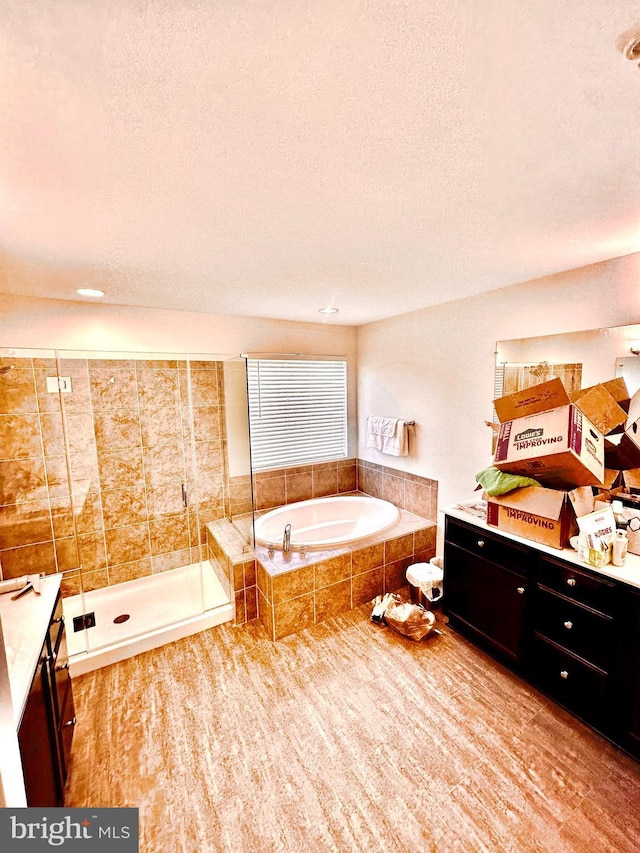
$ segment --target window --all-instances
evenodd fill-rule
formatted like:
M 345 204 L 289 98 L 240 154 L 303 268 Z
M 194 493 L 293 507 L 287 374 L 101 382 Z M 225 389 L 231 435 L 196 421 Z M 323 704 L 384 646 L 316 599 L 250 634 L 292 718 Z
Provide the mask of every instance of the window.
M 252 470 L 292 466 L 345 458 L 347 454 L 347 421 L 346 360 L 288 358 L 258 359 L 248 358 L 247 365 Z

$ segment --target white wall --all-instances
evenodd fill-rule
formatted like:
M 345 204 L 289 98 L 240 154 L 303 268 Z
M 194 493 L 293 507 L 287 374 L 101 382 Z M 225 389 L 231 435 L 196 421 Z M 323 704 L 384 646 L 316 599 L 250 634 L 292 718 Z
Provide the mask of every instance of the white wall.
M 490 430 L 483 422 L 492 418 L 492 409 L 495 344 L 500 340 L 635 323 L 640 320 L 640 255 L 635 254 L 616 260 L 501 289 L 479 297 L 468 298 L 361 327 L 358 331 L 358 397 L 359 457 L 439 480 L 439 508 L 473 497 L 475 474 L 490 463 Z M 365 427 L 368 414 L 416 420 L 411 456 L 397 459 L 365 448 Z
M 356 426 L 356 328 L 328 323 L 302 323 L 245 317 L 124 307 L 0 295 L 0 348 L 44 348 L 161 353 L 210 353 L 232 356 L 247 352 L 260 353 L 292 353 L 345 356 L 347 360 L 349 409 L 349 455 L 355 455 L 357 447 Z
M 439 507 L 468 498 L 473 492 L 476 473 L 490 463 L 490 434 L 483 422 L 492 418 L 494 355 L 496 341 L 640 322 L 640 254 L 626 257 L 438 306 L 354 329 L 325 323 L 296 323 L 252 318 L 144 309 L 0 296 L 0 347 L 46 347 L 163 352 L 212 352 L 232 355 L 244 352 L 297 352 L 346 355 L 349 363 L 350 454 L 434 479 L 439 481 Z M 389 457 L 365 448 L 366 417 L 372 413 L 416 420 L 411 456 L 404 458 Z M 357 408 L 355 385 L 357 350 Z

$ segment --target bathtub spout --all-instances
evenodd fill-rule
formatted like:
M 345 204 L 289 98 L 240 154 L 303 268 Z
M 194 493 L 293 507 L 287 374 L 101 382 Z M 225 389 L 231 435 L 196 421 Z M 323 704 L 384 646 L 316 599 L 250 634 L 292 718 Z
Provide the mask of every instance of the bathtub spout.
M 291 537 L 291 524 L 286 524 L 284 529 L 283 542 L 282 549 L 284 553 L 290 552 L 291 548 L 291 543 L 290 545 Z

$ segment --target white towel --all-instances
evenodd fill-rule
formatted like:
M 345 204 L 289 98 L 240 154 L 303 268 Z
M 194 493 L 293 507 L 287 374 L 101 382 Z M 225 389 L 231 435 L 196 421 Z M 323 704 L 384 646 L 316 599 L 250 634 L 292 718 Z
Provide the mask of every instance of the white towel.
M 408 432 L 406 424 L 403 420 L 383 417 L 372 416 L 367 418 L 367 424 L 366 447 L 373 448 L 390 455 L 399 456 L 408 456 Z

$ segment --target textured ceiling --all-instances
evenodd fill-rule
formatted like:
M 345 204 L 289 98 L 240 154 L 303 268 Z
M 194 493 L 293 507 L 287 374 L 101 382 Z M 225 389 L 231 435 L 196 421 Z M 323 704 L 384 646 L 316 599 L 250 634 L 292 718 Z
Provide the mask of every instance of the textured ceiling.
M 327 322 L 356 325 L 640 250 L 640 68 L 623 56 L 623 45 L 640 24 L 637 0 L 380 0 L 376 2 L 269 0 L 231 2 L 150 0 L 0 0 L 0 292 L 76 300 L 76 286 L 102 287 L 111 303 L 322 322 L 318 309 L 332 303 L 341 311 Z

